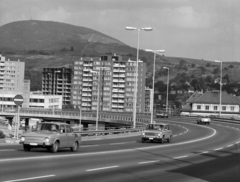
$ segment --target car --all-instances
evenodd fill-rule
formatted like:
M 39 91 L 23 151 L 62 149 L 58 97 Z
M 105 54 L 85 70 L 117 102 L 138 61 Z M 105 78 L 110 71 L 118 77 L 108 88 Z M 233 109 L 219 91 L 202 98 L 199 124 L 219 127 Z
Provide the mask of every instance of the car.
M 198 116 L 197 119 L 197 124 L 208 124 L 209 125 L 211 121 L 210 117 L 206 116 Z
M 141 132 L 143 133 L 141 135 L 142 143 L 144 143 L 146 141 L 152 141 L 150 142 L 156 141 L 160 141 L 158 142 L 162 143 L 166 141 L 170 143 L 172 139 L 172 131 L 169 126 L 168 124 L 162 123 L 155 123 L 151 124 L 148 124 L 145 130 Z
M 58 122 L 41 122 L 43 123 L 38 123 L 35 128 L 36 129 L 31 131 L 23 134 L 20 139 L 20 144 L 22 144 L 25 151 L 29 151 L 33 148 L 45 148 L 49 151 L 55 153 L 57 152 L 59 148 L 69 148 L 74 152 L 78 150 L 80 146 L 81 142 L 81 135 L 77 133 L 74 133 L 72 129 L 69 124 Z
M 157 113 L 156 116 L 156 118 L 168 118 L 168 114 L 166 113 Z

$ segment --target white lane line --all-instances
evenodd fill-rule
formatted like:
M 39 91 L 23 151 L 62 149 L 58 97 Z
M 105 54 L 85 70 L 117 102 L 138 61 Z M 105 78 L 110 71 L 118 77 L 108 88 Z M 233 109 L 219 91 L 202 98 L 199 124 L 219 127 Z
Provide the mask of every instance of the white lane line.
M 52 177 L 56 176 L 54 175 L 46 175 L 48 176 L 43 176 L 28 178 L 18 179 L 14 180 L 2 181 L 5 182 L 13 182 L 24 181 L 38 179 Z
M 172 159 L 177 159 L 189 157 L 186 155 L 184 156 L 175 157 Z
M 120 167 L 118 166 L 107 166 L 109 167 L 105 167 L 92 169 L 85 170 L 88 172 L 100 170 L 108 169 Z
M 13 151 L 18 151 L 15 149 L 4 149 L 0 150 L 0 152 Z
M 85 146 L 80 146 L 83 147 L 95 147 L 100 145 L 87 145 Z
M 173 137 L 176 137 L 178 135 L 173 135 Z
M 237 142 L 236 143 L 236 144 L 240 143 L 240 141 L 239 141 Z
M 137 164 L 142 164 L 151 163 L 155 163 L 160 161 L 158 160 L 154 161 L 148 161 L 140 162 Z
M 233 144 L 232 144 L 230 145 L 226 146 L 229 147 L 233 146 Z
M 205 151 L 200 154 L 203 154 L 210 153 L 207 151 Z
M 117 143 L 111 143 L 108 145 L 117 145 L 126 144 L 126 142 L 121 142 Z
M 218 148 L 213 150 L 215 150 L 215 151 L 223 149 L 224 148 Z

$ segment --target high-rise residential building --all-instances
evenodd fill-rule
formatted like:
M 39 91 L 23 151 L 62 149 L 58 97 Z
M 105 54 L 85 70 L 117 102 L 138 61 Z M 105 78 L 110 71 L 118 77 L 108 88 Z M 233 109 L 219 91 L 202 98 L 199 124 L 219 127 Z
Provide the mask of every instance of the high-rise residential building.
M 0 90 L 7 91 L 15 91 L 22 92 L 24 88 L 24 80 L 25 64 L 24 62 L 16 61 L 15 61 L 6 60 L 6 58 L 0 54 Z
M 72 69 L 63 67 L 64 68 L 43 68 L 42 79 L 42 91 L 44 95 L 62 95 L 63 99 L 62 98 L 63 106 L 70 105 L 71 103 L 71 93 L 72 73 Z M 52 102 L 56 103 L 56 108 L 57 106 L 57 102 L 54 98 Z
M 79 60 L 75 60 L 73 64 L 72 98 L 72 104 L 76 107 L 81 107 L 82 110 L 97 110 L 97 104 L 99 103 L 99 111 L 132 112 L 133 110 L 133 101 L 135 88 L 136 70 L 136 61 L 128 60 L 123 60 L 121 56 L 115 55 L 106 55 L 99 58 L 82 58 Z M 145 112 L 145 87 L 146 65 L 143 61 L 139 61 L 138 68 L 137 105 L 137 112 Z

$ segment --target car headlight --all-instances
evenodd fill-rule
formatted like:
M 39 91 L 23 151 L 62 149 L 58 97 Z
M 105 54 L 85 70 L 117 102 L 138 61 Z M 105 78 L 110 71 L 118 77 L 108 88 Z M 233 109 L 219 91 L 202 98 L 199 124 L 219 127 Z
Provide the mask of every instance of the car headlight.
M 22 136 L 20 139 L 23 143 L 25 141 L 25 137 Z
M 160 137 L 163 135 L 160 133 L 157 135 Z
M 49 143 L 49 139 L 50 140 L 47 136 L 44 140 L 45 143 Z
M 144 131 L 142 134 L 143 135 L 145 135 Z

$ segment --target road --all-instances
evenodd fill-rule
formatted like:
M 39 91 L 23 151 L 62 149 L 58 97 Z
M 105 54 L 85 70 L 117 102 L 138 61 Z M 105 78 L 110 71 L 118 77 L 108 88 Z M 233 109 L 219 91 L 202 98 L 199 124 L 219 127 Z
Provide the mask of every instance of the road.
M 37 182 L 54 181 L 58 182 L 65 181 L 86 181 L 92 182 L 96 181 L 113 182 L 133 181 L 134 180 L 138 182 L 142 181 L 146 182 L 161 181 L 167 182 L 170 181 L 199 181 L 224 182 L 228 181 L 233 182 L 240 182 L 240 125 L 228 123 L 213 122 L 209 125 L 197 125 L 195 119 L 183 118 L 170 118 L 168 119 L 159 119 L 156 121 L 164 121 L 169 123 L 174 135 L 172 143 L 141 143 L 140 136 L 100 140 L 84 141 L 79 151 L 73 154 L 69 149 L 64 149 L 55 154 L 50 153 L 43 149 L 34 149 L 30 152 L 24 152 L 21 145 L 0 145 L 0 181 L 30 181 Z

